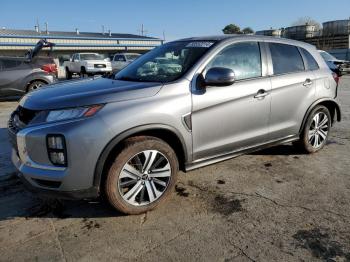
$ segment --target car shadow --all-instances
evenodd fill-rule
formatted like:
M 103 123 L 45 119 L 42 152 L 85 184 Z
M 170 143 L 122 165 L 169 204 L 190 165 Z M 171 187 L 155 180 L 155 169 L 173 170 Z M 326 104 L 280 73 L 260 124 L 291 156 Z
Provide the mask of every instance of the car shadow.
M 300 149 L 292 145 L 286 144 L 282 144 L 284 145 L 279 145 L 272 147 L 267 148 L 262 150 L 251 153 L 250 155 L 304 155 L 305 153 Z
M 104 200 L 100 197 L 96 199 L 86 200 L 61 200 L 45 198 L 41 198 L 34 194 L 26 190 L 26 189 L 20 180 L 19 180 L 14 172 L 13 176 L 9 179 L 5 181 L 0 181 L 0 202 L 9 204 L 5 206 L 1 204 L 0 209 L 0 221 L 12 219 L 21 217 L 26 219 L 35 218 L 55 218 L 59 219 L 76 218 L 90 218 L 113 217 L 125 216 L 111 207 L 106 200 Z
M 6 97 L 0 97 L 0 102 L 15 102 L 20 100 L 22 96 L 10 96 Z

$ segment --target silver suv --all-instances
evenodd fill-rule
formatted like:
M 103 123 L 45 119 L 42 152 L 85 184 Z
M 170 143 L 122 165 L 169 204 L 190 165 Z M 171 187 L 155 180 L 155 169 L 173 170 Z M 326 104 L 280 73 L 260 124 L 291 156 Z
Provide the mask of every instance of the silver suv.
M 113 207 L 126 214 L 138 214 L 152 209 L 168 198 L 176 182 L 179 169 L 187 171 L 276 144 L 292 142 L 308 153 L 318 152 L 325 145 L 331 126 L 342 118 L 337 100 L 337 84 L 331 72 L 320 55 L 314 47 L 305 43 L 282 39 L 254 36 L 218 36 L 185 39 L 167 43 L 144 55 L 113 76 L 67 82 L 33 92 L 23 97 L 18 108 L 9 119 L 9 131 L 13 146 L 13 162 L 25 184 L 31 189 L 42 194 L 63 198 L 92 198 L 104 193 Z

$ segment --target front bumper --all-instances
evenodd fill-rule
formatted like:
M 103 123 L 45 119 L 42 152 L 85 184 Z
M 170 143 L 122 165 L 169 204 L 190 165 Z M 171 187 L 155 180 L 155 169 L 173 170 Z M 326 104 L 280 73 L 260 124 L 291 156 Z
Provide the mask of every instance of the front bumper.
M 33 193 L 43 197 L 52 198 L 72 200 L 85 199 L 90 199 L 95 198 L 99 196 L 99 188 L 94 186 L 87 189 L 81 190 L 62 191 L 57 189 L 53 189 L 46 187 L 42 186 L 34 181 L 36 178 L 41 177 L 37 170 L 34 168 L 29 168 L 24 165 L 21 161 L 17 154 L 16 150 L 12 149 L 12 156 L 11 158 L 13 163 L 18 171 L 17 175 L 24 185 L 27 190 Z M 45 172 L 45 176 L 50 175 L 46 170 Z
M 99 193 L 99 185 L 94 185 L 94 172 L 100 153 L 103 148 L 96 134 L 99 134 L 103 136 L 106 129 L 97 116 L 89 119 L 72 120 L 46 124 L 24 128 L 16 133 L 9 128 L 10 139 L 13 147 L 12 154 L 12 161 L 14 165 L 20 173 L 20 177 L 31 191 L 44 195 L 57 198 L 68 198 L 72 199 L 91 198 L 97 197 Z M 61 167 L 52 165 L 48 157 L 46 142 L 46 138 L 48 134 L 60 134 L 65 137 L 67 145 L 67 151 L 68 167 Z
M 110 67 L 105 68 L 101 68 L 87 67 L 86 72 L 89 73 L 103 73 L 112 72 L 112 68 Z

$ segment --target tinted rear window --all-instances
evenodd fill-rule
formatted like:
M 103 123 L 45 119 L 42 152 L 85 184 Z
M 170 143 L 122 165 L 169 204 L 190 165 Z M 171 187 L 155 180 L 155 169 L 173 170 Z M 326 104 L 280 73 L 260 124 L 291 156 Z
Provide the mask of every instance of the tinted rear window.
M 273 65 L 274 74 L 276 75 L 297 72 L 306 70 L 305 69 L 304 64 L 301 56 L 299 52 L 297 47 L 290 45 L 283 44 L 277 43 L 269 43 L 271 54 Z
M 7 59 L 3 59 L 5 60 L 2 60 L 2 70 L 6 70 L 15 68 L 21 64 L 20 61 Z
M 306 60 L 307 68 L 309 70 L 315 70 L 319 69 L 318 63 L 316 61 L 312 55 L 306 50 L 302 48 L 300 48 L 302 53 Z

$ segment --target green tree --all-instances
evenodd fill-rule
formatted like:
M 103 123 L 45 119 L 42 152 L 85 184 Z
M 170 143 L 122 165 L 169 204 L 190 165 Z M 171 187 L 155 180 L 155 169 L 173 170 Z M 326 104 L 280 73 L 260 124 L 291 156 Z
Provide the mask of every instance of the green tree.
M 250 27 L 245 27 L 242 31 L 243 34 L 253 34 L 254 32 L 254 30 Z
M 226 28 L 222 29 L 222 30 L 224 34 L 239 34 L 241 33 L 240 28 L 240 27 L 234 24 L 230 24 L 226 26 L 224 27 Z

